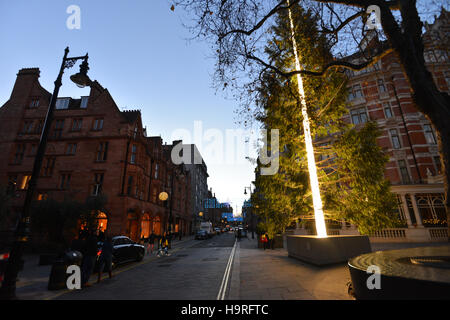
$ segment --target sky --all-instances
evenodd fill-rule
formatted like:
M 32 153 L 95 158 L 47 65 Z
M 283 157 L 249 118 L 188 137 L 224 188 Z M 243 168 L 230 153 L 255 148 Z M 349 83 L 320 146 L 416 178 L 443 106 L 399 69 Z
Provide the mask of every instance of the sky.
M 191 36 L 182 25 L 185 18 L 180 10 L 170 11 L 171 2 L 164 0 L 134 0 L 122 1 L 90 0 L 16 0 L 12 1 L 0 0 L 0 38 L 2 50 L 0 50 L 0 107 L 9 99 L 18 71 L 22 68 L 39 67 L 41 71 L 39 81 L 43 87 L 52 92 L 66 46 L 70 48 L 69 56 L 79 56 L 89 53 L 89 77 L 108 89 L 120 109 L 124 110 L 141 109 L 143 121 L 149 136 L 161 136 L 166 143 L 179 138 L 183 132 L 186 143 L 196 143 L 208 167 L 208 187 L 212 189 L 219 201 L 231 203 L 234 209 L 240 212 L 242 203 L 249 196 L 244 194 L 244 187 L 249 187 L 254 179 L 254 165 L 245 159 L 246 155 L 255 158 L 254 146 L 241 140 L 226 139 L 240 128 L 236 123 L 235 113 L 238 103 L 212 88 L 212 75 L 214 71 L 214 60 L 210 58 L 211 52 L 207 44 L 199 41 L 186 41 Z M 69 76 L 79 71 L 79 63 L 72 69 L 66 69 L 59 96 L 77 98 L 89 94 L 89 88 L 79 89 L 69 80 Z M 80 29 L 68 29 L 67 22 L 74 12 L 66 10 L 72 5 L 80 7 Z M 186 140 L 190 134 L 191 140 Z

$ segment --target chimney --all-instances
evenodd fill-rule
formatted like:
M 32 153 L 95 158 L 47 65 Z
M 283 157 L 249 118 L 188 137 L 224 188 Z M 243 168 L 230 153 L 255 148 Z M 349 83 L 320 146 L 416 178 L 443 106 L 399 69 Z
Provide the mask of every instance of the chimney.
M 10 98 L 11 100 L 24 105 L 32 91 L 32 90 L 40 75 L 40 71 L 39 68 L 24 68 L 19 70 Z

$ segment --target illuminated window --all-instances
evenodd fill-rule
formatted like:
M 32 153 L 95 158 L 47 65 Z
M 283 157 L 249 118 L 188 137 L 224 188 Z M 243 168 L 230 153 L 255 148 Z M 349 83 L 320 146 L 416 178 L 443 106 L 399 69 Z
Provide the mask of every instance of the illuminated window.
M 24 175 L 21 182 L 20 187 L 21 190 L 24 190 L 28 188 L 28 184 L 30 179 L 31 179 L 31 175 Z

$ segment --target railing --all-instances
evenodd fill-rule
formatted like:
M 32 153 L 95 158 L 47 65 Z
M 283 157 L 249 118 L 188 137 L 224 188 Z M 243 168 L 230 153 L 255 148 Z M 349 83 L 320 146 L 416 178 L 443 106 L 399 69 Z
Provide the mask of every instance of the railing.
M 371 237 L 382 238 L 406 238 L 406 233 L 405 229 L 382 229 L 384 230 L 377 231 L 373 233 L 370 235 Z
M 444 239 L 448 238 L 448 229 L 446 228 L 429 228 L 429 234 L 432 240 L 433 239 Z

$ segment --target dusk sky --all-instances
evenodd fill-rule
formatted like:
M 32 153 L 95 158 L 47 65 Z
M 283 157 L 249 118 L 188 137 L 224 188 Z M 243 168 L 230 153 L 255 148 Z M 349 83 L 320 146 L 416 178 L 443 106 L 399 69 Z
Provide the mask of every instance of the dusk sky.
M 143 125 L 147 127 L 148 135 L 162 137 L 164 141 L 170 143 L 173 138 L 180 138 L 177 134 L 181 130 L 188 131 L 194 138 L 194 121 L 201 121 L 203 135 L 209 129 L 219 129 L 211 132 L 225 137 L 227 129 L 238 129 L 234 112 L 238 106 L 237 102 L 226 98 L 223 93 L 212 88 L 212 75 L 214 71 L 214 60 L 210 58 L 211 52 L 207 44 L 196 41 L 185 41 L 191 36 L 180 22 L 185 21 L 180 10 L 170 11 L 171 3 L 165 0 L 104 1 L 60 0 L 0 1 L 2 16 L 0 23 L 0 36 L 3 49 L 0 53 L 0 106 L 8 100 L 19 68 L 39 67 L 41 71 L 40 84 L 52 93 L 66 45 L 70 47 L 69 56 L 79 56 L 89 53 L 89 76 L 107 88 L 121 110 L 141 109 L 143 118 Z M 226 143 L 220 148 L 224 156 L 213 157 L 204 149 L 214 143 L 203 138 L 203 144 L 198 146 L 207 164 L 209 173 L 208 186 L 213 189 L 220 201 L 229 201 L 239 211 L 245 196 L 244 187 L 249 186 L 254 178 L 254 166 L 244 159 L 248 154 L 232 157 L 243 143 Z M 74 68 L 66 70 L 59 96 L 76 98 L 89 94 L 89 88 L 79 89 L 69 80 L 69 76 L 79 71 L 79 62 Z M 81 29 L 70 30 L 65 24 L 71 14 L 65 11 L 71 5 L 77 5 L 81 10 Z

